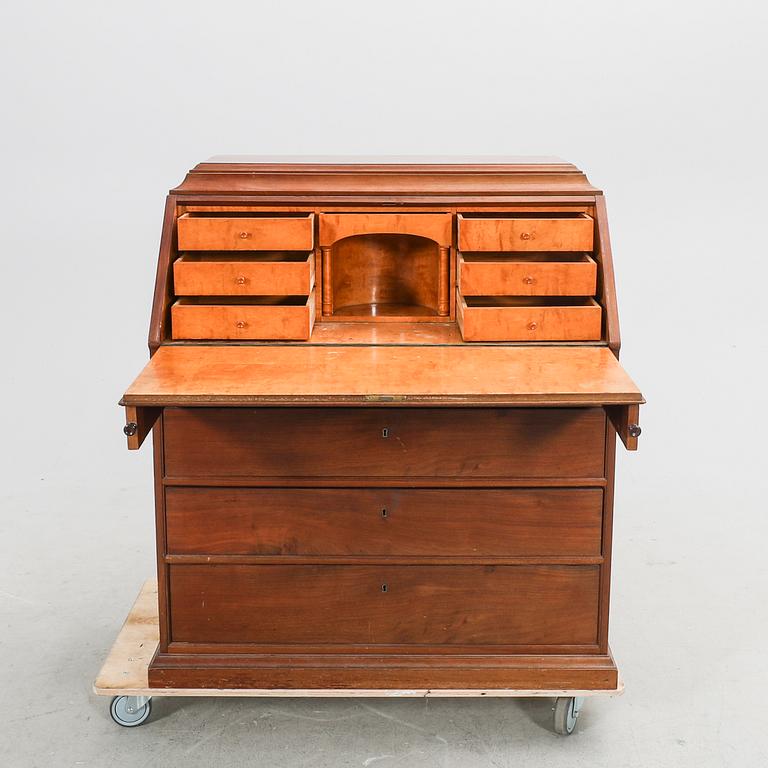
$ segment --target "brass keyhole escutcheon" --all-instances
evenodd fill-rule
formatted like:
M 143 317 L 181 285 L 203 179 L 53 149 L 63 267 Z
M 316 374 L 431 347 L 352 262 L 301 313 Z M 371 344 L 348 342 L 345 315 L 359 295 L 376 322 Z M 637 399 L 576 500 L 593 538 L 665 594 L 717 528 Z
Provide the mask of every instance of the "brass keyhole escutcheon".
M 381 517 L 383 518 L 387 518 L 388 516 L 388 511 L 386 508 L 382 508 L 381 511 Z
M 385 583 L 381 585 L 381 589 L 382 593 L 387 593 L 388 591 L 388 585 Z
M 385 427 L 385 428 L 382 429 L 382 433 L 381 434 L 382 438 L 388 438 L 389 436 L 389 429 Z

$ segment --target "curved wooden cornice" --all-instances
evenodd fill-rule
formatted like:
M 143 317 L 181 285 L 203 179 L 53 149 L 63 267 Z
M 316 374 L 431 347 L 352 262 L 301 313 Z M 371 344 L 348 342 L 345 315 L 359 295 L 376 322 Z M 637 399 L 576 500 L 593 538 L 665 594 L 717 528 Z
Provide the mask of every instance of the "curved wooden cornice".
M 515 195 L 598 195 L 601 191 L 591 185 L 584 173 L 574 165 L 555 158 L 521 157 L 465 157 L 453 158 L 433 157 L 306 157 L 220 156 L 195 166 L 172 192 L 179 195 L 192 194 L 286 196 L 311 194 L 332 196 L 405 196 L 411 198 L 491 197 Z

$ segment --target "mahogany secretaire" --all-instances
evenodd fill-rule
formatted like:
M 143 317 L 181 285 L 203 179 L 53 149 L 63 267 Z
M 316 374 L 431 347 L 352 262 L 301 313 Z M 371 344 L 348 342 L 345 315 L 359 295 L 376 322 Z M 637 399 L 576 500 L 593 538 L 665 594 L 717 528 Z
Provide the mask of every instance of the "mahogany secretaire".
M 267 689 L 616 690 L 619 676 L 608 644 L 614 461 L 617 434 L 628 450 L 636 449 L 641 394 L 619 364 L 619 326 L 604 197 L 575 166 L 550 158 L 286 158 L 222 157 L 197 165 L 167 198 L 150 329 L 150 362 L 124 394 L 129 448 L 137 448 L 152 430 L 154 441 L 160 642 L 148 670 L 154 688 Z

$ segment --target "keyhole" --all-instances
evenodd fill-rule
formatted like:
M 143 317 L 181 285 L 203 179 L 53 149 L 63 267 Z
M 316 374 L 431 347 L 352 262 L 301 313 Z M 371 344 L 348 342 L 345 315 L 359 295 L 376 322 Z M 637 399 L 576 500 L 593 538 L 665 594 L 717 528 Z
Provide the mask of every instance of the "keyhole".
M 386 583 L 381 585 L 381 589 L 382 593 L 386 593 L 388 590 L 388 586 Z
M 383 518 L 387 518 L 388 516 L 388 511 L 386 508 L 382 508 L 381 511 L 381 517 Z
M 383 428 L 382 431 L 382 438 L 388 438 L 389 436 L 389 429 L 387 428 Z

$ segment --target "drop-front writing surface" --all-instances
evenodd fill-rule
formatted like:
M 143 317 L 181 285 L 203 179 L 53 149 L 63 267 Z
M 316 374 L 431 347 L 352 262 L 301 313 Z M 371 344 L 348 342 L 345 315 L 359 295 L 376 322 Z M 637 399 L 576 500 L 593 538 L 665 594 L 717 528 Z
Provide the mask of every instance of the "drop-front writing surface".
M 637 447 L 640 392 L 618 362 L 619 330 L 604 199 L 576 167 L 554 159 L 217 158 L 194 168 L 167 200 L 150 333 L 151 360 L 124 395 L 129 447 L 136 448 L 154 429 L 160 643 L 149 670 L 150 684 L 160 687 L 261 688 L 616 689 L 619 675 L 607 644 L 616 434 L 630 450 Z

